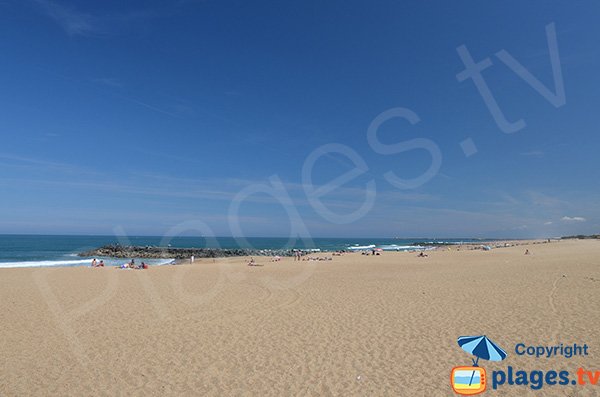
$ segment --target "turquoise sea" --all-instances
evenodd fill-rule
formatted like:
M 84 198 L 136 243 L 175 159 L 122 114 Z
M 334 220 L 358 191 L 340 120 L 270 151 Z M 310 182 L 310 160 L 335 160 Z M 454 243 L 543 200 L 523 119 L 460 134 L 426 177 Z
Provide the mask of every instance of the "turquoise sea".
M 4 235 L 0 235 L 0 268 L 21 267 L 66 266 L 84 266 L 90 264 L 91 258 L 80 258 L 78 253 L 105 245 L 119 243 L 123 245 L 154 246 L 166 246 L 186 248 L 242 248 L 265 249 L 285 249 L 289 248 L 310 249 L 329 251 L 353 249 L 357 250 L 375 247 L 391 251 L 414 250 L 426 248 L 426 245 L 416 245 L 417 241 L 434 243 L 438 242 L 456 243 L 477 241 L 472 239 L 442 239 L 436 240 L 425 238 L 399 239 L 395 238 L 319 238 L 291 240 L 284 238 L 250 237 L 243 239 L 231 237 L 219 237 L 212 239 L 206 239 L 202 237 L 183 237 L 167 238 L 156 236 L 121 237 L 113 236 Z M 107 265 L 118 265 L 127 261 L 123 259 L 103 258 Z M 152 265 L 166 264 L 173 261 L 164 259 L 152 260 L 143 260 Z

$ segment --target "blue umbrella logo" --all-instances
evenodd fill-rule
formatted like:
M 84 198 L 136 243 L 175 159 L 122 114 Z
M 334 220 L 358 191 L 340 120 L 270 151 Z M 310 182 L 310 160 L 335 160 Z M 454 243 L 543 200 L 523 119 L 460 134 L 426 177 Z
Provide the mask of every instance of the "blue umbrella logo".
M 502 361 L 507 357 L 507 353 L 501 348 L 484 335 L 485 336 L 462 336 L 458 338 L 458 345 L 467 352 L 477 357 L 477 359 L 473 361 L 473 366 L 478 366 L 479 358 L 491 361 Z
M 473 361 L 473 366 L 477 368 L 479 359 L 482 359 L 492 361 L 502 361 L 507 357 L 507 353 L 501 348 L 484 335 L 482 336 L 462 336 L 458 338 L 458 344 L 462 349 L 476 357 Z M 471 385 L 475 372 L 474 370 L 469 381 L 469 386 Z

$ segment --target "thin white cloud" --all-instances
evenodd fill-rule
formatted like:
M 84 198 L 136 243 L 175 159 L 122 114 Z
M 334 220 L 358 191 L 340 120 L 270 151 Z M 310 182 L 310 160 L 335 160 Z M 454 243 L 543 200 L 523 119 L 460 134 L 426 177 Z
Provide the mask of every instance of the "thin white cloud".
M 102 30 L 96 22 L 94 17 L 89 14 L 83 13 L 49 0 L 33 0 L 39 9 L 52 19 L 70 35 L 92 35 L 102 33 Z
M 540 192 L 534 191 L 526 191 L 527 195 L 528 195 L 532 205 L 548 208 L 558 208 L 563 207 L 569 203 L 561 199 L 544 194 Z
M 540 158 L 544 156 L 544 152 L 539 150 L 531 150 L 533 151 L 529 151 L 520 153 L 520 155 L 530 157 L 535 157 Z
M 72 36 L 104 36 L 116 33 L 121 30 L 130 27 L 133 22 L 163 16 L 170 15 L 173 11 L 181 3 L 175 3 L 175 7 L 165 7 L 161 10 L 154 10 L 150 9 L 138 11 L 132 11 L 120 14 L 107 14 L 99 15 L 81 11 L 71 6 L 64 5 L 60 2 L 53 0 L 30 0 L 33 5 L 43 14 L 53 20 L 68 34 Z
M 51 161 L 35 158 L 25 157 L 18 155 L 6 153 L 0 153 L 0 163 L 3 167 L 14 168 L 39 170 L 56 172 L 60 172 L 66 174 L 83 174 L 84 172 L 88 174 L 96 174 L 96 173 L 83 167 L 77 165 L 66 163 Z
M 176 118 L 180 118 L 179 117 L 178 115 L 174 113 L 155 106 L 135 98 L 123 95 L 116 93 L 113 94 L 140 106 L 156 112 Z
M 92 82 L 102 84 L 107 86 L 120 88 L 124 86 L 123 85 L 120 81 L 115 78 L 107 77 L 101 77 L 103 78 L 98 78 L 92 79 Z
M 585 222 L 586 220 L 586 218 L 576 216 L 574 217 L 564 216 L 560 219 L 564 222 Z
M 549 225 L 551 225 L 554 223 L 552 221 L 548 221 L 543 224 L 547 226 Z

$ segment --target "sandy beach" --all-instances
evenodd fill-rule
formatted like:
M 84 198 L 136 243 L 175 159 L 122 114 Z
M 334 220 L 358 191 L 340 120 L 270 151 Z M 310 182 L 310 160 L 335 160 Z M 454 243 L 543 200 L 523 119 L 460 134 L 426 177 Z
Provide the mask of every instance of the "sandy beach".
M 204 260 L 185 265 L 153 267 L 146 271 L 82 268 L 0 269 L 0 396 L 50 395 L 73 396 L 110 395 L 196 395 L 425 396 L 453 396 L 449 381 L 452 367 L 471 364 L 471 356 L 457 346 L 458 335 L 487 335 L 508 352 L 506 361 L 483 363 L 488 372 L 510 366 L 524 370 L 600 370 L 600 241 L 572 240 L 482 251 L 438 250 L 421 259 L 414 253 L 384 253 L 380 256 L 362 256 L 359 252 L 335 257 L 330 261 L 295 262 L 291 257 L 274 263 L 267 258 L 257 258 L 258 266 L 246 266 L 247 258 Z M 525 386 L 504 386 L 485 394 L 505 396 L 600 396 L 599 386 L 546 386 L 537 391 Z M 514 354 L 517 342 L 529 345 L 589 344 L 589 356 L 538 358 Z

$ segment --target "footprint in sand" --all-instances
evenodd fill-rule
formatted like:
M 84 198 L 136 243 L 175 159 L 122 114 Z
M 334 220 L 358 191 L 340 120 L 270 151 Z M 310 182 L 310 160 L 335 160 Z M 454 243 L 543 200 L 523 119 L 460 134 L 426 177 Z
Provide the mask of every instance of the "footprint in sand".
M 554 315 L 554 317 L 558 319 L 558 325 L 555 331 L 552 336 L 553 340 L 557 341 L 563 326 L 562 321 L 562 317 L 558 311 L 555 304 L 555 295 L 557 291 L 559 286 L 559 282 L 567 276 L 563 274 L 555 279 L 551 290 L 548 297 L 549 304 Z

